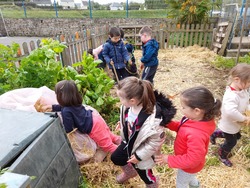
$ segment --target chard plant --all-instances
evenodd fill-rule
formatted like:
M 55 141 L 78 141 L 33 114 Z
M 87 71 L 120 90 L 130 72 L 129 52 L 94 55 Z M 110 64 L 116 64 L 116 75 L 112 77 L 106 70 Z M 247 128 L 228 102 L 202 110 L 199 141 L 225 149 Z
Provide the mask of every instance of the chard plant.
M 101 62 L 99 61 L 94 61 L 92 56 L 88 56 L 85 51 L 83 55 L 83 60 L 80 62 L 73 64 L 73 67 L 78 68 L 76 67 L 81 67 L 79 74 L 75 75 L 75 81 L 77 86 L 83 97 L 83 100 L 84 104 L 90 105 L 96 109 L 104 116 L 111 113 L 113 111 L 118 112 L 117 108 L 115 105 L 118 101 L 118 99 L 112 96 L 110 92 L 112 87 L 114 86 L 114 80 L 110 78 L 107 74 L 103 69 L 97 68 L 97 65 Z

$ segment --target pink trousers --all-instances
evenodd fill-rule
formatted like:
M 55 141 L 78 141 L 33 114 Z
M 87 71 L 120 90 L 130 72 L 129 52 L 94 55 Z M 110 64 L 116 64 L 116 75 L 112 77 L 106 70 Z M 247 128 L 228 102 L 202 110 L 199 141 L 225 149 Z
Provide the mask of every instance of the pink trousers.
M 93 126 L 91 131 L 89 135 L 96 143 L 96 144 L 106 152 L 110 152 L 112 153 L 116 150 L 117 146 L 121 140 L 121 137 L 114 134 L 113 134 L 103 118 L 102 118 L 100 114 L 94 111 L 93 110 L 92 116 L 93 114 Z

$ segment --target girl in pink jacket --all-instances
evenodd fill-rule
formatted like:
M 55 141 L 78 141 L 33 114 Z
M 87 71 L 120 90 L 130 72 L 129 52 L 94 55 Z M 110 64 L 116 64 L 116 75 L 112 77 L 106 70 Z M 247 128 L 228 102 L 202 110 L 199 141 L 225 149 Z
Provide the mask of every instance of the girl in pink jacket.
M 168 164 L 169 168 L 178 168 L 176 183 L 176 188 L 185 188 L 189 187 L 193 188 L 200 187 L 200 183 L 196 177 L 196 173 L 200 171 L 204 167 L 205 161 L 205 157 L 208 151 L 209 140 L 210 136 L 215 129 L 216 125 L 214 120 L 215 116 L 219 116 L 220 114 L 221 101 L 217 99 L 214 99 L 213 95 L 207 88 L 200 86 L 188 89 L 182 92 L 180 99 L 181 106 L 181 110 L 184 116 L 181 121 L 173 121 L 165 126 L 170 129 L 177 132 L 176 138 L 174 144 L 174 155 L 170 155 L 162 154 L 155 157 L 155 162 L 160 165 L 164 164 Z

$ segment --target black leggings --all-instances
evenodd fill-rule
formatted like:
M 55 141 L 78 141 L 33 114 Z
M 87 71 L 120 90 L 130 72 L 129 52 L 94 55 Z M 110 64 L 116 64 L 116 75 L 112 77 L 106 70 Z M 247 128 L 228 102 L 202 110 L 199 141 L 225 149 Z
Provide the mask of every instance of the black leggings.
M 221 148 L 227 152 L 230 152 L 237 143 L 237 140 L 241 138 L 241 136 L 240 132 L 239 132 L 235 134 L 229 134 L 224 132 L 225 141 L 224 142 L 221 147 Z
M 123 166 L 127 165 L 128 156 L 127 152 L 126 145 L 123 141 L 118 147 L 112 154 L 111 156 L 111 160 L 115 165 L 119 166 Z M 136 165 L 132 164 L 135 169 L 139 175 L 142 180 L 143 180 L 145 184 L 151 184 L 155 182 L 156 182 L 156 178 L 153 174 L 152 169 L 140 170 L 142 169 L 135 168 L 135 166 Z

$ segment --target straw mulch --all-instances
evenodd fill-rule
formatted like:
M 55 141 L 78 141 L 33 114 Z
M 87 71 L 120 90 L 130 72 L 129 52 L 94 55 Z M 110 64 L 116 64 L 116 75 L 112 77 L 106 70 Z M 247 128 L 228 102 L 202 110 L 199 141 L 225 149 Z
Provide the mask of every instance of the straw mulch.
M 162 50 L 159 51 L 159 66 L 154 81 L 155 88 L 161 91 L 170 97 L 178 110 L 179 107 L 179 98 L 178 93 L 187 88 L 195 86 L 202 85 L 210 89 L 216 98 L 222 99 L 227 80 L 228 69 L 223 71 L 215 69 L 210 66 L 210 62 L 217 56 L 211 50 L 197 46 L 191 46 L 193 47 Z M 209 152 L 207 159 L 207 164 L 202 171 L 197 174 L 203 188 L 250 188 L 250 155 L 249 132 L 249 128 L 245 128 L 242 134 L 242 137 L 234 149 L 231 159 L 233 163 L 233 167 L 227 167 L 218 161 L 217 152 L 219 145 L 223 140 L 218 140 L 218 144 L 214 146 L 210 145 Z M 88 187 L 108 187 L 112 188 L 119 187 L 145 187 L 144 183 L 138 177 L 134 178 L 124 185 L 118 185 L 115 181 L 115 176 L 121 172 L 119 167 L 114 166 L 110 160 L 109 154 L 103 163 L 89 163 L 81 166 L 82 173 L 89 183 Z M 155 167 L 153 170 L 156 175 L 160 178 L 160 188 L 175 188 L 176 169 L 170 169 L 166 166 L 162 167 Z M 174 135 L 171 135 L 170 131 L 166 130 L 170 134 L 168 141 L 162 152 L 167 152 L 173 147 Z M 141 50 L 136 50 L 135 55 L 138 63 L 141 56 Z M 175 119 L 179 120 L 181 116 L 179 109 L 175 118 Z

